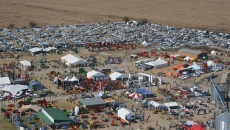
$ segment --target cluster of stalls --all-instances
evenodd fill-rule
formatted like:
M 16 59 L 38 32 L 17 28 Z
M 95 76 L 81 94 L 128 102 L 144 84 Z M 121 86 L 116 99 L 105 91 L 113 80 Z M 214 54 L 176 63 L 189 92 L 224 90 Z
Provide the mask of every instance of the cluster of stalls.
M 213 72 L 221 71 L 223 68 L 223 64 L 218 64 L 210 60 L 206 62 L 203 62 L 203 64 L 199 65 L 195 62 L 194 61 L 192 65 L 184 64 L 185 65 L 178 64 L 173 66 L 172 69 L 176 71 L 175 72 L 171 71 L 166 72 L 166 76 L 173 77 L 177 77 L 181 79 L 186 79 L 192 77 L 197 77 L 204 73 Z
M 26 84 L 26 81 L 22 79 L 18 80 L 15 80 L 14 83 L 19 83 L 24 82 L 24 84 L 23 85 L 19 84 L 11 84 L 11 82 L 8 77 L 2 77 L 0 78 L 1 84 L 0 82 L 1 88 L 0 86 L 1 94 L 0 99 L 2 100 L 16 98 L 14 99 L 19 99 L 23 97 L 24 96 L 29 96 L 34 97 L 32 96 L 37 96 L 36 92 L 41 91 L 48 92 L 49 90 L 40 82 L 36 80 L 34 80 Z
M 138 61 L 136 61 L 136 67 L 143 70 L 148 70 L 154 68 L 156 69 L 159 68 L 167 67 L 169 65 L 168 62 L 167 62 L 164 60 L 160 58 L 156 60 L 148 59 L 146 59 Z

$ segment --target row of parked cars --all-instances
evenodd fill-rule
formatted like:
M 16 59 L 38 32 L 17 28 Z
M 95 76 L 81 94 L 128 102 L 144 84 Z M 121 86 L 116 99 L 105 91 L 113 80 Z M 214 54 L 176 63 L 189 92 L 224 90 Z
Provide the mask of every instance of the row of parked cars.
M 85 24 L 78 24 L 59 26 L 47 26 L 43 28 L 29 28 L 34 34 L 29 33 L 23 28 L 15 28 L 16 33 L 17 32 L 41 46 L 50 44 L 54 43 L 59 46 L 69 47 L 68 42 L 72 43 L 78 46 L 84 46 L 85 43 L 101 43 L 105 42 L 110 43 L 114 43 L 118 42 L 123 43 L 140 43 L 146 41 L 152 48 L 171 49 L 175 49 L 182 48 L 186 46 L 197 47 L 201 47 L 218 46 L 224 48 L 229 48 L 230 40 L 229 34 L 217 33 L 206 31 L 191 29 L 179 29 L 175 27 L 171 26 L 166 26 L 155 24 L 138 24 L 140 23 L 130 25 L 124 22 L 112 22 L 108 24 L 107 23 Z M 27 46 L 32 45 L 27 40 L 6 28 L 0 30 L 7 39 L 6 41 L 1 41 L 4 45 L 11 46 L 8 48 L 16 48 L 9 42 L 8 38 L 14 41 L 22 46 Z

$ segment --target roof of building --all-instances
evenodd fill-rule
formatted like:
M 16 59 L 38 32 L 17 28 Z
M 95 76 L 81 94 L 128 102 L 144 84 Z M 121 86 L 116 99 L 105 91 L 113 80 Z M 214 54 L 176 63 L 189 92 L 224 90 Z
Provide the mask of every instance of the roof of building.
M 197 54 L 195 55 L 200 54 L 203 52 L 194 50 L 186 49 L 180 49 L 179 52 L 184 52 L 192 54 Z
M 215 84 L 219 84 L 218 85 L 222 84 L 222 85 L 227 83 L 228 76 L 230 73 L 229 72 L 225 72 L 221 74 L 217 77 L 215 78 L 214 79 Z
M 80 102 L 84 105 L 86 106 L 99 105 L 105 104 L 104 100 L 101 98 L 91 98 L 89 99 L 81 99 Z
M 224 112 L 226 113 L 223 113 L 217 116 L 216 119 L 219 120 L 229 122 L 230 120 L 230 113 L 228 112 Z
M 110 69 L 113 70 L 116 72 L 121 72 L 121 70 L 119 68 L 113 67 Z
M 40 111 L 38 114 L 38 115 L 41 119 L 42 117 L 42 120 L 46 122 L 47 125 L 51 125 L 56 123 L 61 122 L 71 121 L 71 119 L 66 116 L 59 108 L 43 108 L 41 113 Z

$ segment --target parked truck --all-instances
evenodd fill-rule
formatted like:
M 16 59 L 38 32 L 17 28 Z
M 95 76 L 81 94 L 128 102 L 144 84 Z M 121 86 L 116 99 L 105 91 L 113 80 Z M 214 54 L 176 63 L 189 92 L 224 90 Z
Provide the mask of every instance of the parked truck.
M 120 118 L 128 123 L 130 122 L 134 122 L 136 120 L 136 116 L 135 113 L 134 113 L 131 111 L 125 108 L 121 108 L 119 109 L 118 110 L 118 115 Z

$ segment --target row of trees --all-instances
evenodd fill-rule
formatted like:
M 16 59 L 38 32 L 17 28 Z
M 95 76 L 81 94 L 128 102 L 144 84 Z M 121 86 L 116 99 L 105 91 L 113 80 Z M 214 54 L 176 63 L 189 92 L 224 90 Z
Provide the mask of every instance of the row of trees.
M 148 20 L 146 18 L 142 18 L 144 19 L 141 19 L 138 21 L 139 23 L 144 24 L 148 23 Z M 121 19 L 125 22 L 129 22 L 130 20 L 130 18 L 126 16 L 125 16 Z
M 38 27 L 38 24 L 32 21 L 29 22 L 29 27 L 34 28 L 34 27 Z M 10 24 L 8 27 L 10 29 L 12 29 L 16 26 L 14 24 Z
M 38 27 L 38 24 L 36 22 L 30 21 L 29 23 L 29 27 L 34 28 L 34 27 Z M 142 19 L 141 18 L 138 22 L 142 24 L 148 23 L 148 20 L 145 18 Z M 125 16 L 121 19 L 125 22 L 129 22 L 130 20 L 130 18 L 126 16 Z M 14 24 L 10 24 L 8 27 L 10 29 L 12 29 L 16 26 Z

